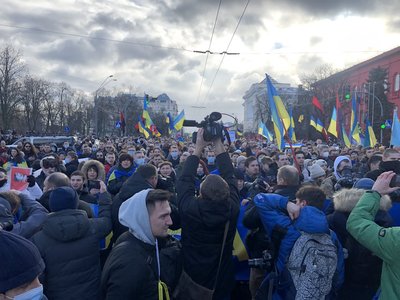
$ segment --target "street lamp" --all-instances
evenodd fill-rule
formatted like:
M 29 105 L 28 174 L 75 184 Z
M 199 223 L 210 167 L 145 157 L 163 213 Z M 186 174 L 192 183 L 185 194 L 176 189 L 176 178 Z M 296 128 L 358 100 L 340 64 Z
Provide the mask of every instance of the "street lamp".
M 94 100 L 95 118 L 94 127 L 94 131 L 96 134 L 97 137 L 98 135 L 98 96 L 98 92 L 103 88 L 109 83 L 113 81 L 117 81 L 118 80 L 112 77 L 115 75 L 110 75 L 105 78 L 96 90 L 95 93 Z

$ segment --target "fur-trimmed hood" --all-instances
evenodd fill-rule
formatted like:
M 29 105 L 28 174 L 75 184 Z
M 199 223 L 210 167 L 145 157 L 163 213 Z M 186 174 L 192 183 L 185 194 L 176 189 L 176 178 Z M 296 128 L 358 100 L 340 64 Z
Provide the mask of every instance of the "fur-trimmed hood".
M 94 166 L 97 168 L 98 172 L 97 180 L 98 179 L 104 182 L 105 182 L 105 170 L 104 165 L 100 162 L 96 160 L 92 159 L 90 159 L 85 162 L 82 167 L 81 170 L 85 175 L 87 178 L 87 173 L 88 169 L 92 166 Z
M 343 189 L 337 192 L 333 196 L 333 200 L 335 211 L 346 212 L 351 212 L 356 205 L 359 200 L 363 195 L 366 191 L 362 189 L 351 188 L 353 189 Z M 392 204 L 390 197 L 386 195 L 381 197 L 380 204 L 380 210 L 387 211 L 391 208 Z

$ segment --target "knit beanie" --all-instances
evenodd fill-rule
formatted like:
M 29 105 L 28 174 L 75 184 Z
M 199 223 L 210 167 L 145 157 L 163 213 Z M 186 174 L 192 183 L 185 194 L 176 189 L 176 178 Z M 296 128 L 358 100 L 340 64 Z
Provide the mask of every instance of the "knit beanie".
M 45 265 L 36 246 L 28 240 L 15 234 L 2 230 L 0 233 L 0 293 L 4 293 L 10 290 L 31 282 L 44 271 Z
M 371 190 L 375 182 L 375 181 L 369 178 L 361 178 L 354 183 L 353 187 L 356 188 L 366 190 Z
M 237 162 L 236 162 L 238 166 L 241 162 L 242 162 L 246 160 L 246 157 L 241 155 L 237 158 Z
M 61 187 L 54 189 L 56 190 L 51 191 L 49 199 L 49 207 L 51 211 L 51 212 L 55 212 L 66 209 L 75 209 L 77 208 L 79 203 L 79 199 L 77 194 L 75 190 L 73 188 L 64 186 L 66 187 Z
M 313 165 L 309 167 L 310 175 L 311 179 L 313 180 L 319 177 L 326 175 L 325 171 L 322 168 L 319 164 L 313 164 Z

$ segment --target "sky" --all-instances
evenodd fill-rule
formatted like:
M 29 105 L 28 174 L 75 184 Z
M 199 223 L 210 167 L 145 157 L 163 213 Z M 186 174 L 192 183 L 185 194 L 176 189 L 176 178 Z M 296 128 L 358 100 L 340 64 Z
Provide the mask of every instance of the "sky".
M 172 99 L 177 101 L 179 110 L 185 109 L 186 118 L 200 121 L 206 115 L 215 110 L 234 115 L 243 121 L 243 96 L 253 83 L 261 82 L 267 73 L 280 82 L 298 86 L 302 74 L 310 73 L 319 66 L 327 63 L 336 69 L 344 69 L 400 45 L 400 0 L 283 0 L 279 1 L 253 0 L 136 0 L 41 0 L 29 1 L 3 0 L 0 12 L 0 45 L 8 44 L 21 51 L 31 75 L 51 81 L 62 82 L 92 95 L 106 77 L 112 74 L 117 80 L 109 83 L 106 88 L 122 91 L 132 91 L 139 95 L 147 94 L 154 96 L 165 93 Z M 240 53 L 236 55 L 205 54 L 192 51 L 206 51 L 217 52 Z

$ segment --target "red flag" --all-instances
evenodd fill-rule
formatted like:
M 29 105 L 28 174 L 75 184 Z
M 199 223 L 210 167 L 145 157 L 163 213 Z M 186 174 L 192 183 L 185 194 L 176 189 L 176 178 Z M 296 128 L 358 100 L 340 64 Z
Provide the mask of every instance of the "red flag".
M 316 96 L 313 96 L 312 100 L 312 104 L 317 108 L 323 113 L 324 113 L 323 108 L 321 104 L 317 98 Z

